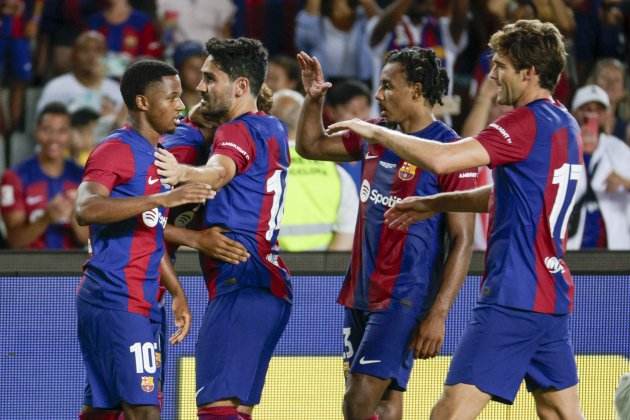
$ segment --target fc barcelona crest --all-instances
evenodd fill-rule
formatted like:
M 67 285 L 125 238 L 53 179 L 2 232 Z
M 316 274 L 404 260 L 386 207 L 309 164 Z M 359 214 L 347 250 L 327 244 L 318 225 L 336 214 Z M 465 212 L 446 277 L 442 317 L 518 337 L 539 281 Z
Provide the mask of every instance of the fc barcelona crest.
M 401 166 L 399 170 L 398 175 L 401 180 L 406 181 L 413 179 L 416 173 L 416 171 L 417 167 L 414 165 L 407 162 L 404 162 L 402 166 Z
M 151 376 L 142 376 L 141 379 L 141 387 L 143 391 L 148 393 L 153 392 L 154 388 L 154 378 Z

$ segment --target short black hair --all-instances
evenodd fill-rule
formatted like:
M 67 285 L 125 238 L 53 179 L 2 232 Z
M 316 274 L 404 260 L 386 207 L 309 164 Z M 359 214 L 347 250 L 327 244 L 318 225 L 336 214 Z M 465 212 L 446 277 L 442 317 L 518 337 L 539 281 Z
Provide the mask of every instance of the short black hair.
M 433 50 L 417 47 L 411 47 L 398 50 L 393 50 L 389 52 L 385 59 L 384 65 L 390 63 L 396 62 L 401 64 L 405 71 L 406 77 L 409 83 L 420 83 L 422 87 L 422 95 L 431 105 L 442 104 L 442 96 L 447 92 L 449 81 L 447 74 Z
M 216 65 L 224 72 L 228 75 L 231 81 L 235 80 L 239 77 L 246 77 L 249 81 L 250 89 L 253 96 L 258 96 L 262 84 L 265 79 L 266 75 L 268 60 L 268 52 L 260 41 L 249 38 L 241 37 L 236 39 L 223 39 L 211 38 L 206 44 L 206 50 Z
M 71 115 L 71 127 L 82 127 L 87 125 L 94 121 L 98 120 L 100 116 L 98 112 L 93 109 L 89 107 L 82 107 L 74 111 Z
M 364 83 L 357 80 L 346 80 L 341 82 L 333 84 L 333 86 L 327 91 L 325 100 L 327 104 L 334 107 L 345 104 L 356 97 L 365 97 L 370 105 L 372 98 L 370 89 Z
M 155 60 L 140 60 L 131 64 L 125 71 L 121 79 L 120 88 L 123 99 L 129 110 L 136 110 L 135 96 L 145 94 L 147 88 L 150 84 L 161 81 L 162 77 L 169 76 L 173 76 L 178 74 L 177 70 L 172 66 L 164 62 Z
M 59 115 L 63 115 L 67 116 L 70 121 L 70 114 L 67 107 L 63 103 L 59 102 L 51 102 L 44 106 L 44 107 L 38 114 L 36 123 L 39 125 L 45 115 L 50 114 Z

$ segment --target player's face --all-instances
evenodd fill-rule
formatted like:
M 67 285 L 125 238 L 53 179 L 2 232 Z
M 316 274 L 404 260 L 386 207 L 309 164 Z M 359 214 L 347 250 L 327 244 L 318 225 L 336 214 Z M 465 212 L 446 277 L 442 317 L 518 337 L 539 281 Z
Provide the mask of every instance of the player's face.
M 70 124 L 69 116 L 61 114 L 44 114 L 37 127 L 35 134 L 37 142 L 40 147 L 40 155 L 47 160 L 61 160 L 65 158 L 65 154 L 69 145 L 71 137 Z
M 498 87 L 497 102 L 502 105 L 510 105 L 515 106 L 520 98 L 526 85 L 523 76 L 522 71 L 516 71 L 509 58 L 499 54 L 495 54 L 492 61 L 492 68 L 490 74 L 491 79 L 497 83 Z
M 400 63 L 392 62 L 385 65 L 381 72 L 380 84 L 375 97 L 381 110 L 381 116 L 391 122 L 398 123 L 407 119 L 410 112 L 413 112 L 414 98 L 416 87 L 408 81 L 403 67 Z
M 160 134 L 173 133 L 177 125 L 178 119 L 185 106 L 181 99 L 182 89 L 179 76 L 175 75 L 171 76 L 163 76 L 160 83 L 153 83 L 148 86 L 145 93 L 148 104 L 146 115 L 148 121 L 155 131 Z
M 201 95 L 202 112 L 209 118 L 216 120 L 222 120 L 226 118 L 233 103 L 235 94 L 234 87 L 234 82 L 230 80 L 228 74 L 221 70 L 214 61 L 212 55 L 206 58 L 202 68 L 202 77 L 196 89 Z

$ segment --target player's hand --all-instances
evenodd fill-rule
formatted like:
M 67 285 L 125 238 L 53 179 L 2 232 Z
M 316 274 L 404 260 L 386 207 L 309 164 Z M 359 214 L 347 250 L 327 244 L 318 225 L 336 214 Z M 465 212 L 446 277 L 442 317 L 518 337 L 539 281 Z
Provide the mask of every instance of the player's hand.
M 189 332 L 191 323 L 191 315 L 185 295 L 173 296 L 172 305 L 172 309 L 177 329 L 173 335 L 169 338 L 169 342 L 174 345 L 182 342 Z
M 312 57 L 302 51 L 297 54 L 297 60 L 301 70 L 301 77 L 305 93 L 315 99 L 320 99 L 332 85 L 331 83 L 325 81 L 321 65 L 316 57 Z
M 412 224 L 432 217 L 436 212 L 431 209 L 430 206 L 431 199 L 427 197 L 421 197 L 414 196 L 410 197 L 407 197 L 401 201 L 396 203 L 393 207 L 386 211 L 384 215 L 386 224 L 392 229 L 405 230 Z
M 240 243 L 229 238 L 222 233 L 230 231 L 219 226 L 209 228 L 199 233 L 198 246 L 198 250 L 211 257 L 228 263 L 235 264 L 247 261 L 250 255 L 246 248 Z
M 435 357 L 441 349 L 445 334 L 445 317 L 429 313 L 426 318 L 421 321 L 417 328 L 410 345 L 410 348 L 414 355 L 414 358 L 426 359 Z
M 162 184 L 166 184 L 174 186 L 183 181 L 186 169 L 185 165 L 179 164 L 175 156 L 167 150 L 162 148 L 158 148 L 154 155 L 155 159 L 154 165 L 158 168 L 157 172 L 161 179 Z
M 215 198 L 216 191 L 212 189 L 210 185 L 202 183 L 189 183 L 170 190 L 170 191 L 158 194 L 160 198 L 160 206 L 169 208 L 191 203 L 196 203 L 203 204 L 206 200 Z
M 329 125 L 325 132 L 329 135 L 346 131 L 351 130 L 370 143 L 375 143 L 378 141 L 377 136 L 380 129 L 378 125 L 373 124 L 357 118 L 352 118 L 354 119 L 342 121 Z
M 219 121 L 213 120 L 207 118 L 203 111 L 203 102 L 200 101 L 191 108 L 188 114 L 188 118 L 196 125 L 200 127 L 212 129 L 216 129 L 220 125 Z

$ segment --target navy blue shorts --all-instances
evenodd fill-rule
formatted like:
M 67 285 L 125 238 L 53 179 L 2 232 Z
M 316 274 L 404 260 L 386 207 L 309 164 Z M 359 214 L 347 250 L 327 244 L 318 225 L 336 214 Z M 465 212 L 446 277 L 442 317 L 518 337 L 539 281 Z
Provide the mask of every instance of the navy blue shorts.
M 0 38 L 0 76 L 6 71 L 5 66 L 8 66 L 9 73 L 12 79 L 28 82 L 32 79 L 32 66 L 30 40 L 25 38 L 5 39 Z
M 381 312 L 370 312 L 347 308 L 344 312 L 344 364 L 351 373 L 360 373 L 383 379 L 392 379 L 390 389 L 405 391 L 413 365 L 414 358 L 410 346 L 411 340 L 421 317 L 421 313 L 417 307 L 403 305 L 398 301 L 393 300 L 389 308 Z
M 513 403 L 521 383 L 525 379 L 528 390 L 562 390 L 578 384 L 577 369 L 569 334 L 569 315 L 557 315 L 536 313 L 508 308 L 495 305 L 478 305 L 473 312 L 473 316 L 462 337 L 451 362 L 445 385 L 453 385 L 461 383 L 474 385 L 482 391 L 491 395 L 494 400 L 508 404 Z
M 149 318 L 133 313 L 96 307 L 77 298 L 76 302 L 78 319 L 78 336 L 85 366 L 87 383 L 84 401 L 85 405 L 102 409 L 119 409 L 122 402 L 134 405 L 158 405 L 158 380 L 160 376 L 160 369 L 156 360 L 157 344 L 154 329 Z
M 215 401 L 234 398 L 239 400 L 241 404 L 252 406 L 259 403 L 269 362 L 276 346 L 287 324 L 291 310 L 291 304 L 274 296 L 267 289 L 251 287 L 242 289 L 218 296 L 209 302 L 201 326 L 195 351 L 196 363 L 196 398 L 198 406 L 203 406 Z

